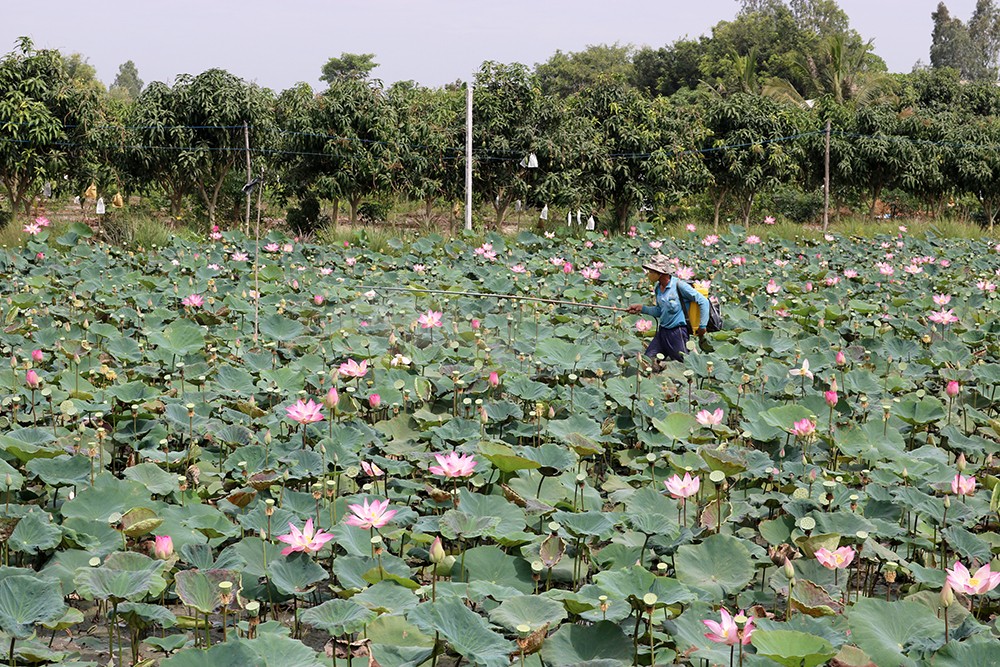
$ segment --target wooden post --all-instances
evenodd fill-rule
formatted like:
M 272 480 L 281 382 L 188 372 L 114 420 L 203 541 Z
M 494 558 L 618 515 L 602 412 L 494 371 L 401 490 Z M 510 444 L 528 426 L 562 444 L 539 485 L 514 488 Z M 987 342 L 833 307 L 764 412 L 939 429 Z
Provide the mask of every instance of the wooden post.
M 824 202 L 823 229 L 824 233 L 827 231 L 829 222 L 829 205 L 830 183 L 830 149 L 831 121 L 827 120 L 825 131 L 825 165 L 824 188 Z

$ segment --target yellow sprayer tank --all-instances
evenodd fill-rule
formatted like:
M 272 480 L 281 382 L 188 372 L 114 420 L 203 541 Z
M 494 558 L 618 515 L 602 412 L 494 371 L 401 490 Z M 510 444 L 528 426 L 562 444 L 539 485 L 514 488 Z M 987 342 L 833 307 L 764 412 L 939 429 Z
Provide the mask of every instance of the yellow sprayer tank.
M 697 330 L 700 320 L 700 307 L 696 301 L 691 301 L 687 315 L 688 325 L 692 334 Z M 698 281 L 693 284 L 695 290 L 707 298 L 709 295 L 709 282 Z

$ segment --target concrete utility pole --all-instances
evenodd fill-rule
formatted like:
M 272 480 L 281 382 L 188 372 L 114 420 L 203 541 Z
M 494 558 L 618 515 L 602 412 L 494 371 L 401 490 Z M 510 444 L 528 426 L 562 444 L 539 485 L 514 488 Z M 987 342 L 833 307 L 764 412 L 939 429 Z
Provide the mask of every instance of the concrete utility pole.
M 473 86 L 471 81 L 467 83 L 466 108 L 466 156 L 465 189 L 466 198 L 465 205 L 465 230 L 472 230 L 472 120 Z

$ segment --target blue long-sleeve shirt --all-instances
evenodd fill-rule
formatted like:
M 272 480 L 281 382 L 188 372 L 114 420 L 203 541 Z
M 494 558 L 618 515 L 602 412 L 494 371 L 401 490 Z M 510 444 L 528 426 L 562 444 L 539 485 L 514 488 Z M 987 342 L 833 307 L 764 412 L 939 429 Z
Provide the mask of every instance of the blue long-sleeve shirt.
M 687 314 L 684 307 L 684 303 L 696 302 L 700 310 L 700 327 L 706 327 L 709 319 L 710 304 L 707 298 L 685 281 L 679 280 L 676 276 L 672 276 L 666 289 L 661 290 L 659 283 L 655 289 L 656 306 L 643 306 L 642 313 L 659 318 L 659 326 L 665 328 L 673 328 L 687 324 Z

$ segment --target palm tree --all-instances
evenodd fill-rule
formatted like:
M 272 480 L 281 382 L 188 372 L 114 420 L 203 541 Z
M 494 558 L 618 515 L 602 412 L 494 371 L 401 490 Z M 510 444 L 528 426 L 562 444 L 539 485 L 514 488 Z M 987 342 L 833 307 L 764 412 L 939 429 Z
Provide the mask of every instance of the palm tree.
M 836 34 L 824 39 L 816 56 L 801 55 L 796 66 L 810 84 L 810 91 L 799 91 L 785 79 L 773 78 L 764 87 L 763 93 L 771 98 L 803 105 L 812 106 L 802 92 L 809 93 L 816 97 L 828 95 L 839 104 L 849 103 L 865 104 L 890 95 L 892 80 L 887 74 L 870 70 L 872 42 L 852 43 L 845 34 Z

